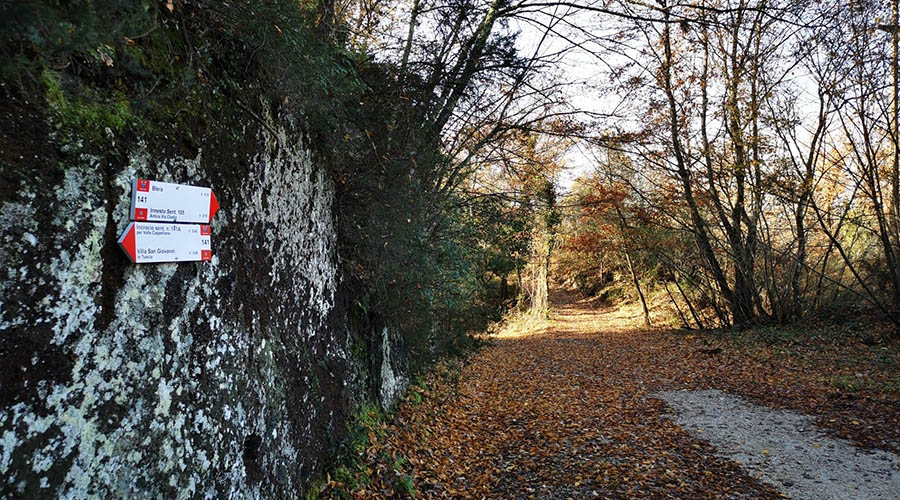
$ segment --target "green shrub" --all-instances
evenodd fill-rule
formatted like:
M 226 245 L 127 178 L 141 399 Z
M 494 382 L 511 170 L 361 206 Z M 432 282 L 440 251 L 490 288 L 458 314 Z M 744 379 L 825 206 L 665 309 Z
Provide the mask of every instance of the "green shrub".
M 416 497 L 416 490 L 414 484 L 413 477 L 409 475 L 400 475 L 396 480 L 394 485 L 396 490 L 400 491 L 414 498 Z
M 838 375 L 832 377 L 830 381 L 830 385 L 845 392 L 855 392 L 865 387 L 865 380 L 859 376 L 851 375 Z

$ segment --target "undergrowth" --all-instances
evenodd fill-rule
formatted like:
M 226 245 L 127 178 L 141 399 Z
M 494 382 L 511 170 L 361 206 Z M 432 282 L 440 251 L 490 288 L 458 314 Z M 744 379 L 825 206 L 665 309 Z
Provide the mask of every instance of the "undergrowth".
M 338 460 L 315 482 L 306 497 L 307 500 L 320 499 L 348 499 L 375 493 L 382 498 L 419 498 L 416 483 L 416 466 L 404 453 L 397 442 L 398 430 L 401 426 L 420 425 L 424 422 L 407 422 L 401 420 L 415 407 L 421 405 L 430 399 L 441 400 L 454 397 L 457 393 L 461 370 L 465 360 L 464 356 L 447 358 L 436 364 L 428 371 L 414 377 L 405 394 L 395 408 L 389 412 L 382 411 L 376 404 L 366 404 L 358 407 L 348 425 L 348 434 Z
M 759 326 L 736 331 L 709 330 L 687 335 L 696 338 L 705 346 L 718 346 L 728 351 L 743 353 L 764 363 L 777 363 L 816 377 L 825 392 L 851 394 L 861 392 L 900 394 L 900 344 L 892 336 L 892 325 L 876 319 L 869 319 L 837 324 L 817 322 L 799 322 L 782 326 Z

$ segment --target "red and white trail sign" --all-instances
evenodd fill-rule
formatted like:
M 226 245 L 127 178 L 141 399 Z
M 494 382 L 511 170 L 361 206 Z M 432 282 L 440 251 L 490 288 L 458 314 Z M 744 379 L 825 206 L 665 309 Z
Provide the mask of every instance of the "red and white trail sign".
M 131 219 L 138 221 L 155 221 L 208 224 L 219 208 L 216 198 L 211 188 L 185 185 L 140 179 L 134 179 L 133 184 L 131 210 Z
M 129 257 L 133 263 L 150 263 L 204 261 L 211 260 L 211 233 L 209 225 L 163 223 L 149 222 L 131 222 L 120 237 L 118 243 Z

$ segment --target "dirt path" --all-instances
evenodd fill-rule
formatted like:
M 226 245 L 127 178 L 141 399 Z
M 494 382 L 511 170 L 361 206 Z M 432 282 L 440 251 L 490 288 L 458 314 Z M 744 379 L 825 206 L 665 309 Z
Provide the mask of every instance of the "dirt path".
M 775 486 L 795 499 L 826 500 L 896 500 L 900 494 L 900 459 L 891 453 L 879 450 L 862 450 L 846 440 L 829 437 L 816 427 L 811 417 L 788 411 L 750 404 L 741 397 L 716 390 L 671 391 L 655 394 L 675 410 L 674 420 L 691 433 L 715 445 L 718 454 L 741 464 L 743 469 Z
M 661 391 L 706 388 L 704 366 L 711 370 L 721 361 L 691 360 L 696 353 L 663 333 L 633 330 L 633 318 L 597 310 L 569 293 L 555 292 L 553 319 L 538 329 L 508 329 L 497 336 L 491 345 L 477 354 L 459 375 L 458 393 L 428 398 L 421 404 L 402 407 L 395 426 L 403 453 L 415 468 L 416 486 L 422 498 L 580 499 L 585 498 L 784 498 L 786 490 L 761 481 L 759 470 L 738 466 L 691 429 L 685 430 L 674 422 L 673 411 L 658 398 Z

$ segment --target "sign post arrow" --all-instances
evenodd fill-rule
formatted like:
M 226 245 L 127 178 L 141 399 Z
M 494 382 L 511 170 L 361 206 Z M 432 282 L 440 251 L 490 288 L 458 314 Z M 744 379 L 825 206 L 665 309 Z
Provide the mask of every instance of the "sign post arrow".
M 117 242 L 133 263 L 151 263 L 205 261 L 211 260 L 211 233 L 209 225 L 141 222 L 130 222 Z
M 132 190 L 131 219 L 137 221 L 151 221 L 208 224 L 220 206 L 211 188 L 185 185 L 140 179 L 134 179 Z

